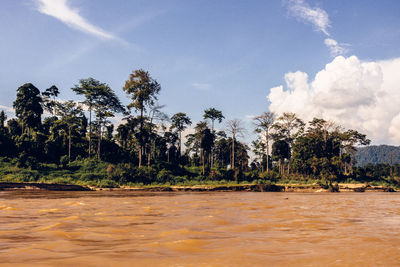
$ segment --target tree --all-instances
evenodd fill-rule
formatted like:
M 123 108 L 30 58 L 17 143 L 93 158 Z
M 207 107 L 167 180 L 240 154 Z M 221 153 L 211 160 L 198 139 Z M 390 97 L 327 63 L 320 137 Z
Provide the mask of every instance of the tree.
M 1 129 L 5 128 L 5 123 L 7 119 L 7 117 L 3 109 L 0 113 L 0 127 Z
M 342 151 L 343 151 L 348 154 L 349 162 L 349 167 L 350 171 L 352 168 L 352 164 L 354 157 L 354 156 L 357 151 L 355 145 L 363 145 L 361 146 L 369 145 L 371 141 L 367 139 L 365 134 L 362 134 L 355 130 L 347 130 L 341 134 L 341 145 Z
M 74 86 L 72 90 L 79 95 L 83 95 L 85 98 L 84 104 L 86 105 L 89 112 L 89 143 L 88 152 L 90 158 L 91 156 L 91 152 L 92 130 L 92 112 L 96 104 L 98 104 L 99 99 L 103 92 L 107 90 L 108 85 L 92 78 L 84 79 L 79 80 L 79 84 Z
M 205 159 L 208 158 L 207 155 L 211 154 L 211 150 L 214 144 L 214 136 L 212 132 L 211 132 L 209 128 L 207 128 L 202 131 L 201 145 L 200 146 L 202 150 L 202 154 L 203 168 L 202 173 L 203 171 L 203 177 L 205 174 Z M 208 160 L 208 166 L 210 162 Z
M 175 155 L 176 150 L 176 146 L 175 145 L 178 140 L 179 139 L 177 133 L 168 131 L 164 133 L 164 138 L 166 142 L 167 146 L 167 162 L 169 163 L 171 159 L 171 154 Z
M 212 123 L 211 126 L 211 130 L 213 135 L 214 133 L 214 121 L 217 120 L 220 124 L 224 118 L 225 118 L 222 113 L 222 112 L 214 108 L 209 108 L 204 111 L 203 118 L 206 119 L 210 119 Z M 214 157 L 213 152 L 212 150 L 211 152 L 211 166 L 213 166 Z
M 155 140 L 154 140 L 157 136 L 158 135 L 153 132 L 154 129 L 157 125 L 152 122 L 161 122 L 169 121 L 169 118 L 167 114 L 161 111 L 161 109 L 165 107 L 165 105 L 155 104 L 150 109 L 148 117 L 149 117 L 150 121 L 148 125 L 149 127 L 149 133 L 151 138 L 150 139 L 148 151 L 148 160 L 147 165 L 150 166 L 151 157 L 152 153 L 152 147 L 154 143 L 154 150 L 155 148 Z
M 267 167 L 266 169 L 268 174 L 269 172 L 269 142 L 271 138 L 271 134 L 270 132 L 273 127 L 275 117 L 274 113 L 270 112 L 265 112 L 260 115 L 254 118 L 255 124 L 257 128 L 261 133 L 262 130 L 264 134 L 266 153 L 266 157 Z
M 159 94 L 161 87 L 158 82 L 151 77 L 148 72 L 141 69 L 133 71 L 129 78 L 125 83 L 123 90 L 129 95 L 131 95 L 132 102 L 127 106 L 129 110 L 133 109 L 140 112 L 140 132 L 139 141 L 140 145 L 139 154 L 139 169 L 142 164 L 142 158 L 144 151 L 144 138 L 143 134 L 144 118 L 144 113 L 148 107 L 152 107 L 157 99 L 157 94 Z
M 241 136 L 243 136 L 245 129 L 246 128 L 242 127 L 242 123 L 241 120 L 238 119 L 228 120 L 226 127 L 228 128 L 226 130 L 231 134 L 232 138 L 232 148 L 231 167 L 234 171 L 235 169 L 235 147 L 236 137 Z M 237 180 L 236 174 L 235 172 L 235 177 Z
M 59 94 L 59 89 L 54 85 L 51 86 L 51 87 L 42 92 L 43 100 L 43 105 L 44 109 L 51 113 L 53 116 L 56 112 L 56 110 L 54 110 L 56 106 L 57 100 L 56 102 L 56 98 Z
M 22 134 L 28 129 L 28 137 L 32 129 L 37 129 L 41 124 L 41 116 L 43 113 L 43 109 L 41 105 L 42 99 L 40 95 L 40 91 L 31 83 L 27 83 L 17 89 L 17 97 L 13 104 L 14 110 L 15 108 L 15 113 L 20 122 L 22 126 Z
M 259 159 L 259 164 L 261 167 L 261 171 L 264 172 L 265 147 L 264 141 L 263 143 L 260 137 L 256 140 L 252 141 L 251 146 L 252 144 L 253 149 L 252 151 Z
M 70 100 L 63 103 L 58 103 L 57 106 L 57 115 L 60 116 L 60 121 L 66 124 L 67 128 L 68 136 L 68 162 L 71 162 L 71 137 L 72 129 L 80 124 L 80 120 L 79 116 L 82 116 L 82 108 L 73 101 L 71 100 Z
M 186 114 L 187 113 L 180 113 L 182 112 L 174 114 L 171 118 L 171 130 L 176 129 L 176 130 L 179 134 L 179 156 L 181 156 L 182 136 L 181 137 L 182 131 L 186 129 L 188 125 L 191 125 L 192 123 L 190 119 Z
M 212 132 L 214 132 L 214 121 L 217 120 L 220 124 L 224 118 L 225 118 L 222 113 L 221 111 L 217 110 L 214 108 L 209 108 L 210 109 L 206 109 L 204 112 L 203 118 L 206 119 L 210 119 L 212 123 L 211 128 Z
M 121 113 L 125 111 L 125 109 L 116 95 L 112 89 L 106 84 L 99 93 L 96 99 L 94 106 L 94 110 L 96 115 L 98 126 L 98 138 L 97 155 L 98 159 L 100 159 L 102 135 L 102 128 L 106 126 L 106 124 L 110 122 L 107 119 L 110 117 L 114 117 L 116 113 Z
M 296 114 L 288 112 L 284 112 L 280 117 L 278 117 L 276 122 L 273 126 L 273 127 L 276 131 L 276 135 L 275 133 L 274 137 L 276 140 L 280 139 L 284 139 L 288 144 L 290 149 L 292 147 L 293 141 L 296 137 L 298 135 L 302 133 L 304 129 L 305 123 L 300 119 L 296 116 Z M 289 153 L 288 173 L 290 173 L 291 158 Z
M 290 148 L 288 142 L 285 140 L 278 140 L 274 142 L 272 146 L 272 156 L 277 159 L 278 159 L 279 165 L 279 172 L 282 173 L 283 173 L 283 166 L 282 162 L 286 159 L 289 159 L 290 157 Z

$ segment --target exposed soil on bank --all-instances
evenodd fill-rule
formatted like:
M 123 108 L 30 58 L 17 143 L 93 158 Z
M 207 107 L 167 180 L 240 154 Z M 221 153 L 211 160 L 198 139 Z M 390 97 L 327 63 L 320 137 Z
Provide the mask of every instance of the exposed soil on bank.
M 41 183 L 12 183 L 0 182 L 0 191 L 31 190 L 64 191 L 138 191 L 161 192 L 229 192 L 233 191 L 256 192 L 304 192 L 308 193 L 329 192 L 331 190 L 323 188 L 317 184 L 278 184 L 256 185 L 252 184 L 236 185 L 220 185 L 214 186 L 207 185 L 185 186 L 160 186 L 132 187 L 122 186 L 119 188 L 100 188 L 87 186 L 59 184 Z M 382 186 L 373 186 L 366 184 L 339 184 L 338 186 L 339 192 L 396 192 L 393 188 Z
M 74 185 L 59 184 L 43 183 L 16 183 L 0 182 L 0 191 L 4 191 L 25 190 L 37 190 L 58 191 L 91 191 L 92 189 L 88 187 L 84 186 Z
M 308 192 L 306 193 L 330 192 L 330 190 L 322 188 L 319 184 L 282 184 L 258 185 L 246 184 L 248 185 L 232 185 L 210 186 L 205 185 L 189 186 L 177 186 L 133 187 L 107 188 L 91 188 L 94 190 L 119 190 L 140 191 L 163 192 L 161 191 L 178 192 L 202 192 L 206 191 L 223 192 L 237 191 L 258 192 Z M 365 192 L 369 191 L 374 192 L 396 192 L 393 188 L 381 186 L 373 186 L 365 184 L 339 184 L 339 192 Z

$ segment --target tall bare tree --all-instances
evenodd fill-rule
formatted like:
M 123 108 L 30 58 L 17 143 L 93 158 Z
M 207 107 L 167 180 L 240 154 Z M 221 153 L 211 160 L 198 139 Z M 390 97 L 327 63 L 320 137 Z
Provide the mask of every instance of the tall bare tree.
M 71 141 L 72 129 L 77 126 L 80 122 L 80 118 L 79 117 L 83 115 L 81 106 L 77 105 L 74 101 L 70 100 L 63 103 L 59 102 L 56 103 L 53 107 L 57 111 L 56 115 L 60 116 L 60 120 L 63 124 L 64 122 L 67 127 L 68 141 L 68 161 L 71 162 L 71 146 L 72 142 Z
M 257 128 L 258 132 L 263 132 L 263 136 L 265 140 L 266 154 L 266 160 L 267 166 L 266 168 L 268 174 L 269 172 L 269 149 L 270 145 L 269 144 L 271 137 L 271 132 L 274 123 L 275 117 L 274 113 L 270 112 L 265 112 L 260 115 L 254 118 L 254 122 Z
M 243 137 L 245 132 L 246 132 L 245 128 L 241 125 L 243 124 L 241 120 L 237 119 L 235 119 L 227 121 L 226 126 L 226 131 L 231 134 L 232 140 L 232 157 L 231 155 L 232 162 L 231 167 L 234 171 L 235 169 L 235 142 L 237 137 Z

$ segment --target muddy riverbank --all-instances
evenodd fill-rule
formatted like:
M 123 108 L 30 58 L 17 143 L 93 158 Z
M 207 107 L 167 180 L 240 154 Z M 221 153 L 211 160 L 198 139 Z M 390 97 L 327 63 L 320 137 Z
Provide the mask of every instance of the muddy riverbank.
M 155 186 L 133 187 L 122 186 L 118 188 L 100 188 L 87 186 L 43 183 L 4 183 L 0 183 L 0 191 L 29 190 L 65 191 L 139 191 L 162 192 L 234 192 L 238 191 L 251 192 L 305 192 L 310 193 L 329 192 L 329 189 L 326 189 L 317 184 L 277 184 L 257 185 L 253 184 L 233 185 L 214 185 L 178 186 Z M 339 192 L 395 192 L 394 188 L 382 186 L 373 186 L 366 184 L 338 184 Z

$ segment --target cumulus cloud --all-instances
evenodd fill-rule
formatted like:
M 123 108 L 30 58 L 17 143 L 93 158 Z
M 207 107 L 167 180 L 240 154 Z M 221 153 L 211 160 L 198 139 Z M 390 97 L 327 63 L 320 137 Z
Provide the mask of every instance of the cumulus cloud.
M 328 28 L 330 27 L 330 22 L 328 14 L 325 10 L 317 7 L 313 8 L 308 5 L 304 0 L 288 0 L 287 2 L 289 13 L 293 16 L 304 22 L 312 24 L 315 29 L 322 32 L 328 36 L 329 36 Z
M 38 11 L 42 13 L 53 17 L 61 21 L 71 27 L 90 34 L 94 35 L 103 39 L 117 39 L 115 36 L 94 25 L 90 23 L 84 18 L 79 14 L 79 10 L 75 8 L 70 7 L 67 0 L 35 0 L 36 2 Z
M 285 74 L 286 89 L 282 85 L 271 89 L 267 97 L 270 102 L 270 111 L 278 113 L 293 112 L 308 121 L 315 117 L 321 117 L 328 120 L 332 120 L 347 128 L 356 129 L 366 134 L 376 143 L 387 143 L 398 144 L 400 140 L 400 97 L 400 77 L 398 73 L 400 66 L 400 58 L 389 60 L 372 62 L 362 61 L 355 56 L 348 57 L 338 56 L 329 63 L 310 81 L 306 73 L 300 71 Z

